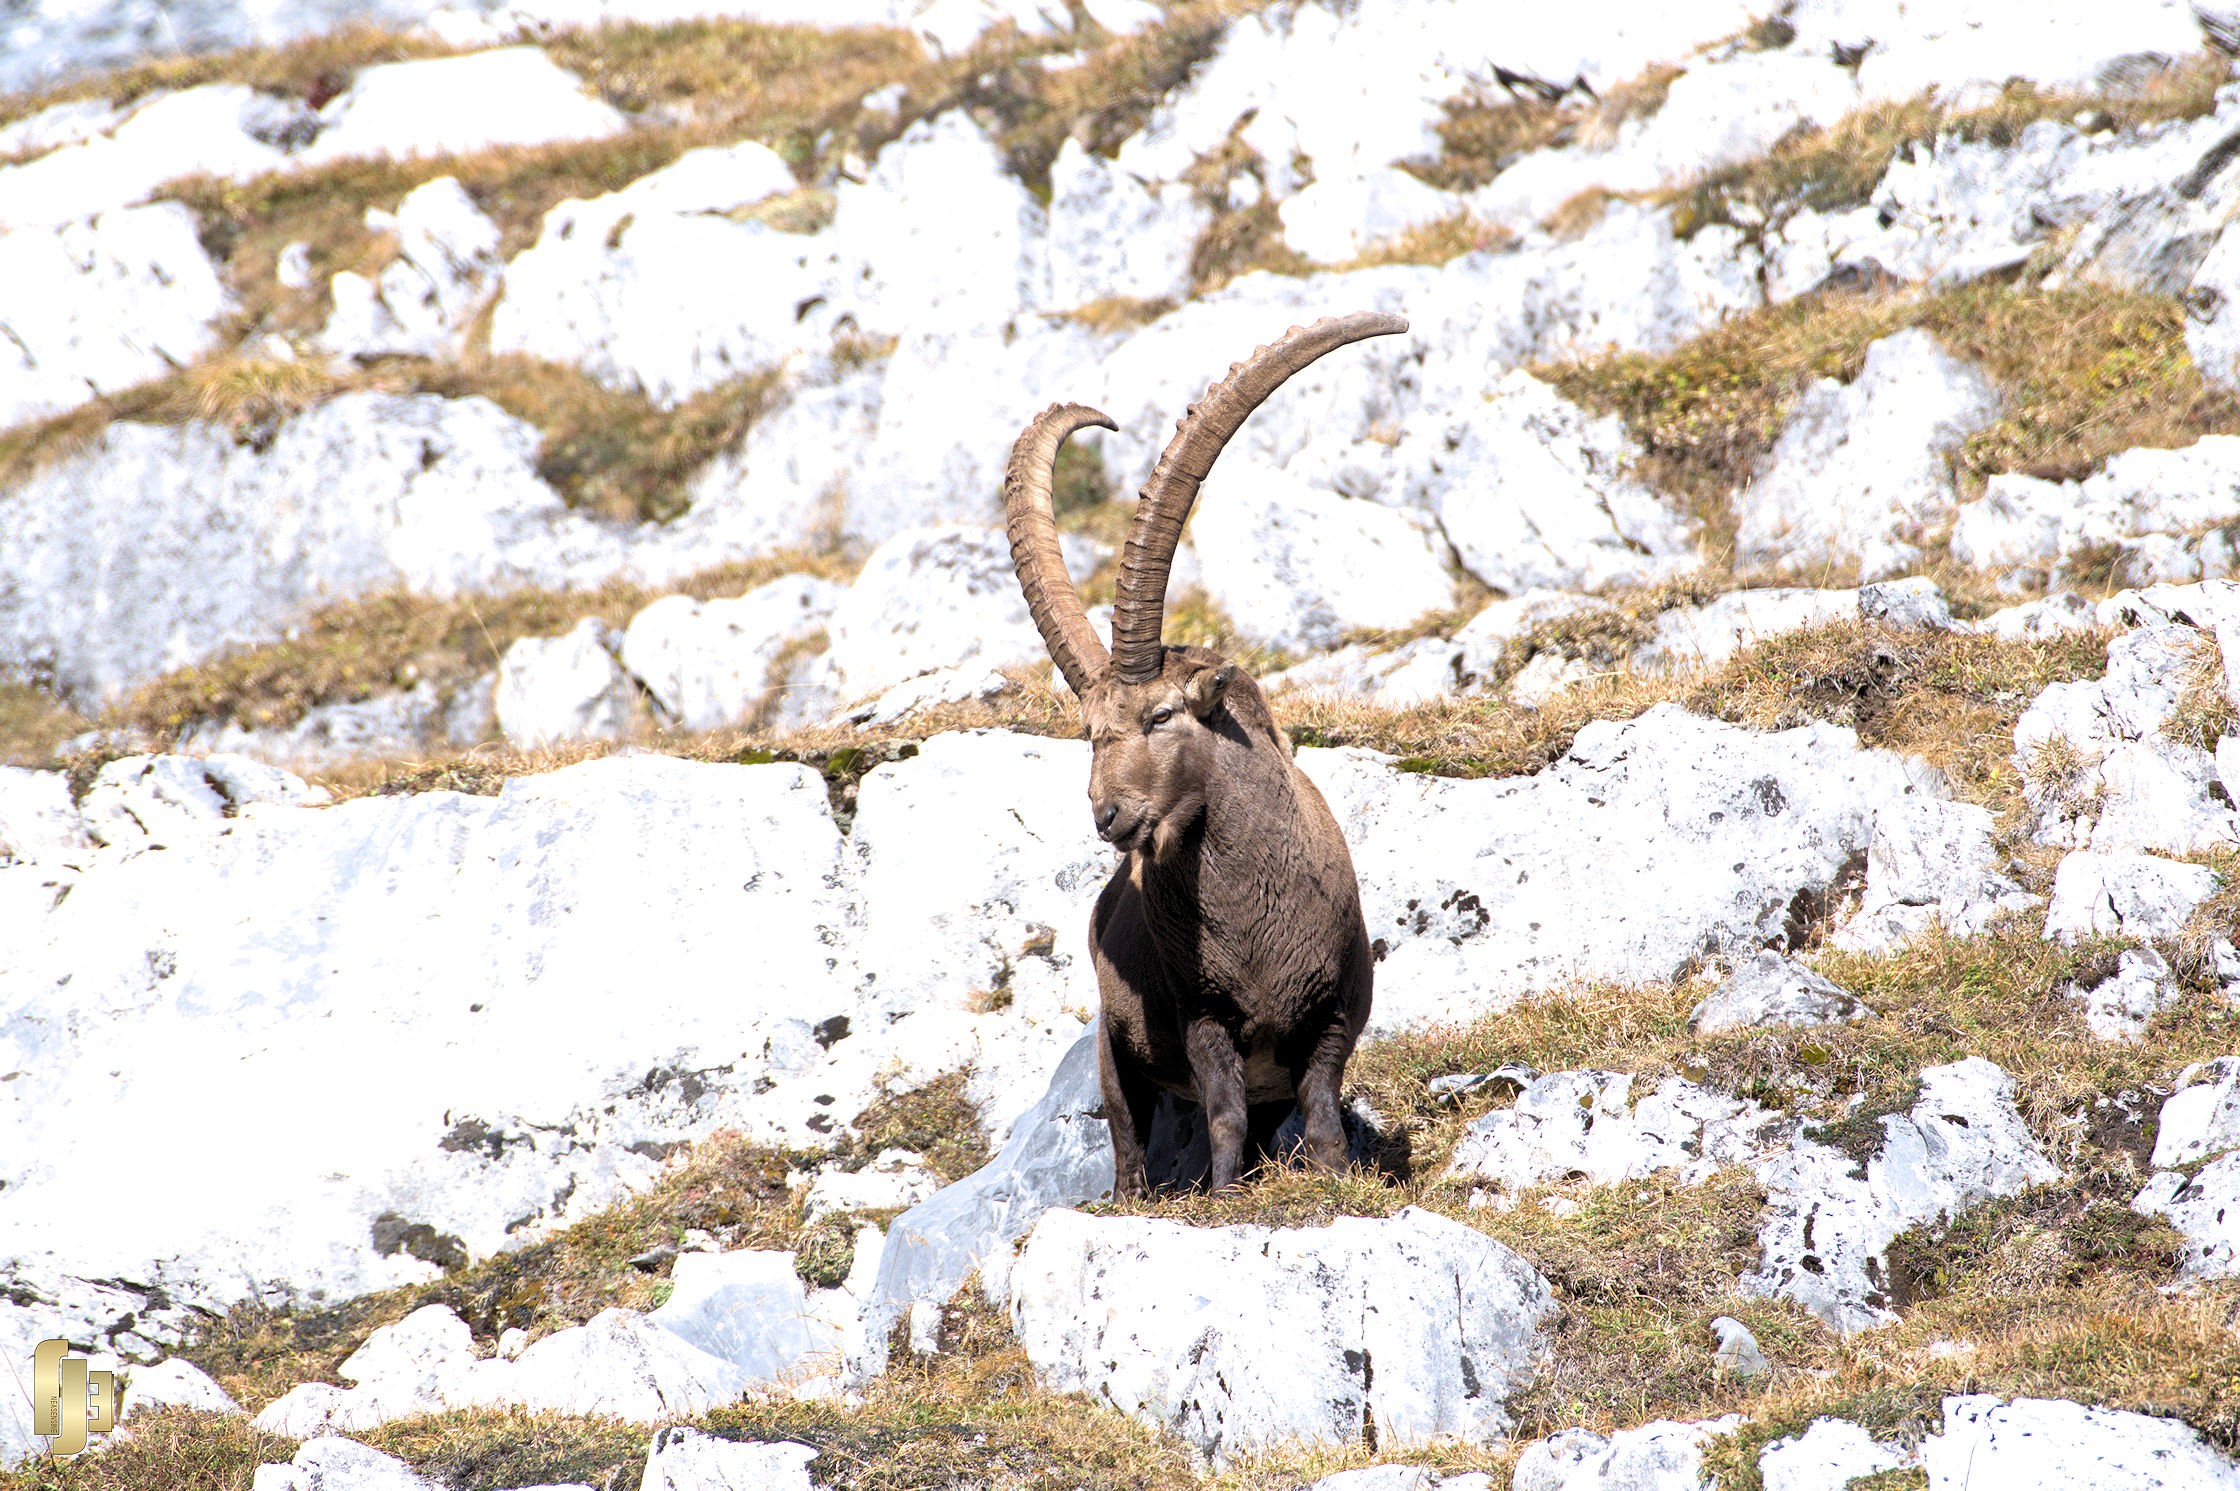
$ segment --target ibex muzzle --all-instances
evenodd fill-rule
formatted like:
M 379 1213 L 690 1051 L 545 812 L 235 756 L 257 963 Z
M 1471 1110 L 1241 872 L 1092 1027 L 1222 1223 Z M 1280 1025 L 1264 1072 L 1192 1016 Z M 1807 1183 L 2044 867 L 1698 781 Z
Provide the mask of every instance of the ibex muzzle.
M 1018 438 L 1005 479 L 1007 525 L 1016 569 L 1036 624 L 1080 704 L 1093 753 L 1089 797 L 1097 833 L 1127 854 L 1093 910 L 1089 943 L 1101 990 L 1100 1075 L 1114 1149 L 1116 1197 L 1146 1190 L 1145 1144 L 1160 1088 L 1201 1103 L 1208 1123 L 1215 1189 L 1238 1179 L 1248 1138 L 1263 1146 L 1295 1102 L 1303 1117 L 1308 1155 L 1322 1169 L 1342 1169 L 1347 1151 L 1337 1102 L 1343 1070 L 1372 1007 L 1372 960 L 1351 860 L 1335 818 L 1296 763 L 1257 683 L 1232 662 L 1204 648 L 1163 645 L 1163 605 L 1173 555 L 1199 486 L 1242 421 L 1294 372 L 1349 341 L 1406 331 L 1401 317 L 1366 312 L 1295 329 L 1234 367 L 1186 414 L 1143 491 L 1122 561 L 1109 654 L 1091 626 L 1061 558 L 1049 494 L 1057 449 L 1083 426 L 1115 427 L 1105 415 L 1081 405 L 1053 405 Z

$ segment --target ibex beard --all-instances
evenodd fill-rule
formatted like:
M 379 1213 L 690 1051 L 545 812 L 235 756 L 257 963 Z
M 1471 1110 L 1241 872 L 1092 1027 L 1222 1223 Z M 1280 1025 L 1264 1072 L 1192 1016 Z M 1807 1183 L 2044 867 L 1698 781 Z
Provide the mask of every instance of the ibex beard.
M 1326 1171 L 1344 1168 L 1347 1147 L 1338 1104 L 1344 1069 L 1371 1010 L 1373 963 L 1350 855 L 1330 808 L 1297 764 L 1257 682 L 1217 652 L 1162 643 L 1163 607 L 1171 560 L 1199 485 L 1240 423 L 1291 374 L 1340 345 L 1407 329 L 1399 317 L 1365 312 L 1294 329 L 1231 369 L 1182 420 L 1141 495 L 1118 582 L 1110 654 L 1091 626 L 1061 559 L 1050 496 L 1056 451 L 1083 426 L 1115 427 L 1105 415 L 1081 405 L 1053 405 L 1018 438 L 1005 479 L 1008 537 L 1029 610 L 1080 705 L 1092 756 L 1089 792 L 1096 831 L 1126 855 L 1091 914 L 1090 949 L 1100 986 L 1100 1081 L 1113 1143 L 1116 1199 L 1147 1192 L 1146 1142 L 1161 1089 L 1201 1104 L 1208 1129 L 1215 1190 L 1238 1180 L 1249 1141 L 1262 1148 L 1295 1102 L 1302 1116 L 1308 1159 Z

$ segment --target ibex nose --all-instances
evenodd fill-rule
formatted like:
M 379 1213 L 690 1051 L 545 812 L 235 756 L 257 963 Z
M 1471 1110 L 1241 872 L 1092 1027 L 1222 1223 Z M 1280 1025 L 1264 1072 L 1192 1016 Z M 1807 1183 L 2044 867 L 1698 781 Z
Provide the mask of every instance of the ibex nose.
M 1095 808 L 1095 820 L 1098 831 L 1102 834 L 1110 829 L 1119 811 L 1119 803 L 1113 802 Z

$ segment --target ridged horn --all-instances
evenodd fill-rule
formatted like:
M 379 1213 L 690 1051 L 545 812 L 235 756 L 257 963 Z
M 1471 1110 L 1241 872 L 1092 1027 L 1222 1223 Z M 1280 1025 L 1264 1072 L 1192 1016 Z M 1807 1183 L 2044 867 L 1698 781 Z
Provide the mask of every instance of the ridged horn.
M 1115 604 L 1111 665 L 1121 682 L 1142 683 L 1158 675 L 1163 665 L 1162 629 L 1165 594 L 1174 553 L 1201 482 L 1241 423 L 1288 378 L 1337 347 L 1369 337 L 1406 332 L 1409 322 L 1394 314 L 1362 312 L 1292 328 L 1278 341 L 1258 348 L 1189 408 L 1143 489 L 1123 558 Z
M 1084 427 L 1118 428 L 1111 419 L 1097 410 L 1080 404 L 1055 404 L 1034 418 L 1015 443 L 1003 481 L 1007 533 L 1016 572 L 1035 624 L 1075 696 L 1085 695 L 1092 680 L 1108 666 L 1108 653 L 1089 621 L 1064 564 L 1051 499 L 1056 454 L 1065 439 Z

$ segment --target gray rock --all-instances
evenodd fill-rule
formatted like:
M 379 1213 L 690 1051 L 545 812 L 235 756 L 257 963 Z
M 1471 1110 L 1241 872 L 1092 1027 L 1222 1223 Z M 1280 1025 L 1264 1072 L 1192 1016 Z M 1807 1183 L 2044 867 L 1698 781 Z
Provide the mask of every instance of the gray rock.
M 120 1387 L 120 1422 L 140 1413 L 167 1407 L 181 1407 L 201 1412 L 240 1415 L 243 1409 L 217 1382 L 200 1369 L 182 1358 L 171 1358 L 152 1366 L 125 1366 Z
M 1861 1020 L 1875 1014 L 1863 1002 L 1813 971 L 1778 953 L 1767 951 L 1756 954 L 1740 966 L 1691 1012 L 1689 1028 L 1704 1035 L 1775 1026 L 1804 1027 Z
M 1825 1146 L 1801 1131 L 1788 1149 L 1759 1164 L 1757 1174 L 1770 1196 L 1760 1227 L 1761 1261 L 1740 1283 L 1744 1293 L 1792 1299 L 1845 1334 L 1895 1320 L 1881 1256 L 1893 1238 L 1912 1225 L 1952 1217 L 1969 1205 L 2053 1180 L 2061 1173 L 2039 1150 L 2012 1105 L 2012 1083 L 2000 1069 L 1979 1057 L 1921 1071 L 1922 1094 L 1908 1114 L 1881 1118 L 1882 1138 L 1864 1161 Z
M 1151 1219 L 1090 1217 L 1070 1210 L 1046 1213 L 1030 1235 L 1009 1278 L 1012 1321 L 1021 1344 L 1048 1386 L 1093 1394 L 1138 1419 L 1178 1434 L 1216 1463 L 1285 1440 L 1305 1438 L 1341 1445 L 1360 1441 L 1373 1418 L 1380 1445 L 1409 1446 L 1440 1436 L 1481 1443 L 1497 1441 L 1512 1424 L 1506 1401 L 1526 1383 L 1543 1348 L 1542 1328 L 1556 1307 L 1548 1284 L 1510 1249 L 1469 1228 L 1412 1206 L 1387 1220 L 1348 1218 L 1317 1228 L 1197 1227 Z
M 1546 1182 L 1575 1179 L 1602 1186 L 1673 1170 L 1685 1184 L 1700 1181 L 1724 1165 L 1757 1161 L 1780 1141 L 1780 1116 L 1672 1076 L 1636 1097 L 1631 1076 L 1619 1072 L 1575 1071 L 1548 1074 L 1525 1087 L 1512 1107 L 1494 1110 L 1470 1122 L 1457 1142 L 1447 1172 L 1450 1177 L 1489 1181 L 1503 1188 L 1510 1206 L 1518 1192 Z
M 1955 625 L 1945 598 L 1934 582 L 1922 577 L 1862 585 L 1858 593 L 1859 614 L 1867 622 L 1909 629 L 1952 631 Z
M 231 818 L 262 803 L 292 806 L 326 803 L 329 793 L 312 787 L 290 773 L 241 756 L 220 755 L 203 758 L 165 755 L 124 757 L 102 766 L 78 807 L 86 831 L 101 845 L 120 849 L 172 848 L 218 833 Z
M 1103 1117 L 1094 1026 L 1065 1053 L 1042 1100 L 1015 1121 L 1009 1141 L 988 1165 L 895 1218 L 889 1227 L 877 1278 L 867 1305 L 867 1344 L 877 1360 L 892 1324 L 915 1304 L 942 1306 L 982 1266 L 1025 1236 L 1045 1212 L 1109 1196 L 1113 1179 L 1110 1131 Z
M 813 1308 L 811 1295 L 795 1271 L 795 1254 L 785 1251 L 682 1252 L 671 1267 L 671 1298 L 644 1318 L 701 1350 L 742 1369 L 752 1381 L 768 1385 L 787 1384 L 812 1376 L 830 1376 L 842 1370 L 853 1345 L 844 1312 L 836 1321 L 833 1311 Z M 864 1254 L 861 1276 L 871 1275 L 870 1257 L 880 1246 L 876 1228 L 858 1233 Z
M 535 473 L 540 432 L 485 400 L 349 392 L 281 423 L 262 445 L 243 445 L 215 425 L 111 425 L 82 452 L 52 464 L 5 495 L 14 542 L 0 552 L 0 670 L 49 677 L 66 700 L 93 709 L 149 678 L 233 646 L 276 641 L 318 607 L 383 590 L 407 589 L 437 598 L 535 583 L 552 588 L 613 577 L 625 559 L 615 535 L 572 513 Z
M 2240 1145 L 2240 1058 L 2228 1057 L 2187 1067 L 2179 1076 L 2176 1091 L 2163 1103 L 2158 1119 L 2156 1144 L 2150 1161 L 2158 1168 L 2169 1168 L 2204 1160 Z
M 822 630 L 841 594 L 839 587 L 811 575 L 790 575 L 767 583 L 739 598 L 702 601 L 679 595 L 656 600 L 633 616 L 619 646 L 620 663 L 644 686 L 668 720 L 688 730 L 705 731 L 750 720 L 766 705 L 773 687 L 773 669 Z
M 2240 1486 L 2240 1469 L 2197 1430 L 2177 1420 L 2056 1400 L 1969 1395 L 1944 1399 L 1942 1431 L 1923 1440 L 1918 1451 L 1932 1491 L 1957 1491 L 1972 1485 L 2134 1487 L 2142 1491 L 2232 1491 Z
M 810 1446 L 787 1441 L 770 1443 L 723 1438 L 689 1426 L 675 1425 L 657 1430 L 650 1445 L 641 1491 L 812 1491 L 813 1483 L 808 1466 L 820 1453 Z
M 167 202 L 112 210 L 58 229 L 0 233 L 0 281 L 11 286 L 6 306 L 0 313 L 0 429 L 66 411 L 98 397 L 167 375 L 207 353 L 218 341 L 212 326 L 234 303 L 199 241 L 194 216 L 182 203 Z M 19 543 L 36 537 L 37 529 L 15 529 Z
M 2166 960 L 2150 947 L 2122 952 L 2116 972 L 2089 988 L 2072 983 L 2068 995 L 2084 1003 L 2086 1025 L 2095 1035 L 2108 1040 L 2137 1041 L 2153 1016 L 2182 996 Z
M 334 275 L 331 287 L 333 313 L 320 338 L 321 346 L 338 356 L 369 362 L 385 356 L 458 357 L 472 324 L 498 290 L 503 271 L 498 226 L 480 212 L 454 177 L 430 180 L 406 195 L 394 214 L 370 207 L 365 217 L 368 232 L 393 234 L 398 252 L 374 280 L 349 270 Z
M 292 125 L 309 125 L 309 111 L 296 100 L 283 100 L 239 84 L 210 84 L 174 92 L 157 91 L 114 110 L 94 102 L 103 113 L 48 133 L 49 153 L 19 164 L 0 166 L 0 231 L 51 230 L 144 200 L 165 181 L 196 174 L 240 181 L 285 166 L 288 157 L 281 147 Z
M 1049 304 L 1060 308 L 1118 296 L 1142 299 L 1184 298 L 1189 290 L 1191 249 L 1211 216 L 1182 182 L 1144 183 L 1069 138 L 1052 164 L 1048 228 Z
M 1799 400 L 1762 473 L 1739 495 L 1738 561 L 1776 571 L 1815 570 L 1856 560 L 1865 581 L 1898 575 L 1919 563 L 1925 532 L 1948 518 L 1957 499 L 1943 453 L 1998 415 L 1999 395 L 1982 373 L 1946 354 L 1927 331 L 1900 332 L 1871 345 L 1859 378 L 1848 386 L 1823 378 Z
M 1741 1423 L 1741 1415 L 1734 1414 L 1697 1424 L 1661 1420 L 1606 1436 L 1582 1429 L 1568 1430 L 1527 1446 L 1515 1465 L 1512 1482 L 1514 1491 L 1694 1491 L 1703 1484 L 1702 1453 L 1712 1440 L 1734 1433 Z
M 1939 923 L 1956 936 L 1974 936 L 2002 912 L 2021 912 L 2039 904 L 1996 868 L 1998 858 L 1992 839 L 1994 821 L 1989 811 L 1976 805 L 1918 796 L 1887 803 L 1877 812 L 1874 833 L 1868 849 L 1866 882 L 1859 910 L 1830 937 L 1830 945 L 1849 950 L 1878 951 L 1893 948 Z
M 1770 1365 L 1753 1333 L 1741 1322 L 1731 1317 L 1721 1315 L 1710 1323 L 1717 1340 L 1713 1363 L 1721 1370 L 1743 1378 L 1760 1376 L 1770 1371 Z
M 1785 632 L 1855 620 L 1859 615 L 1858 591 L 1829 589 L 1769 588 L 1732 591 L 1700 606 L 1677 607 L 1658 614 L 1653 635 L 1632 654 L 1634 668 L 1660 673 L 1688 667 L 1714 668 L 1743 648 Z
M 1863 1427 L 1838 1419 L 1817 1417 L 1802 1435 L 1787 1436 L 1767 1445 L 1760 1453 L 1758 1468 L 1766 1491 L 1842 1491 L 1855 1479 L 1918 1463 L 1916 1454 L 1878 1443 Z
M 2188 1279 L 2221 1279 L 2240 1274 L 2240 1157 L 2229 1152 L 2206 1164 L 2191 1176 L 2170 1169 L 2156 1173 L 2131 1201 L 2132 1209 L 2143 1215 L 2163 1217 L 2187 1237 L 2180 1268 Z
M 2220 879 L 2211 868 L 2140 854 L 2105 854 L 2081 851 L 2066 855 L 2058 866 L 2044 931 L 2046 939 L 2066 941 L 2089 935 L 2117 935 L 2139 939 L 2176 936 L 2196 906 L 2215 892 Z
M 936 670 L 899 683 L 870 701 L 844 711 L 842 717 L 859 728 L 874 729 L 892 725 L 917 714 L 946 704 L 991 700 L 1013 686 L 1008 678 L 993 668 L 966 666 Z
M 494 703 L 497 725 L 510 744 L 530 748 L 581 740 L 618 739 L 628 735 L 640 718 L 638 686 L 618 658 L 624 635 L 596 618 L 586 618 L 559 638 L 521 638 L 509 646 L 499 665 Z
M 1028 613 L 1002 531 L 960 525 L 907 529 L 872 551 L 856 581 L 838 600 L 829 620 L 830 657 L 848 697 L 872 697 L 923 672 L 975 663 L 990 667 L 1042 663 L 1048 652 Z
M 40 861 L 75 864 L 83 863 L 94 847 L 71 796 L 68 777 L 63 773 L 0 765 L 0 864 Z
M 441 1491 L 438 1483 L 418 1475 L 403 1461 L 355 1441 L 330 1434 L 308 1438 L 287 1463 L 258 1465 L 253 1478 L 253 1491 Z

